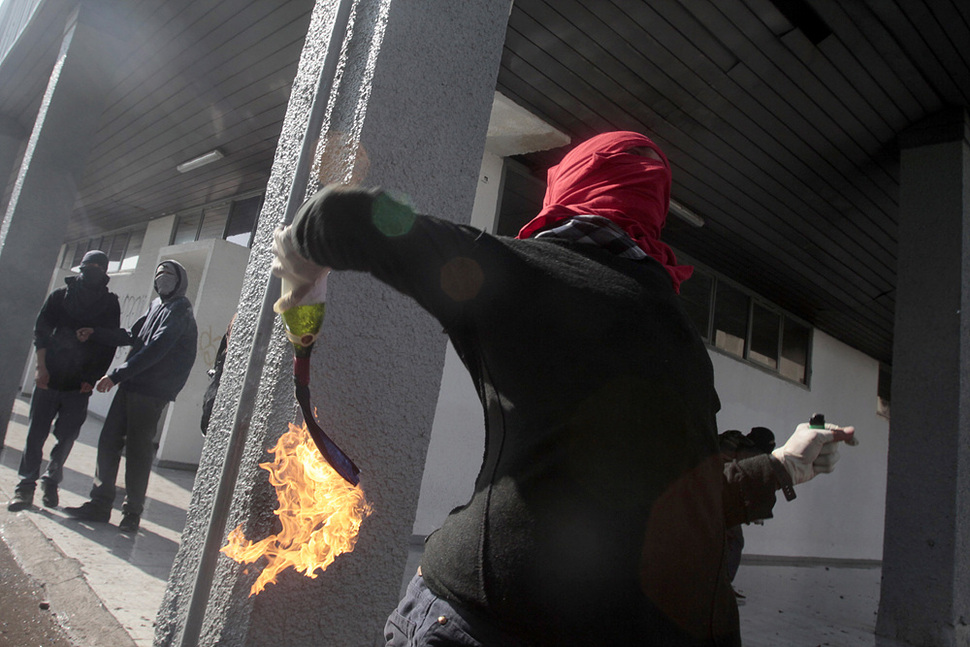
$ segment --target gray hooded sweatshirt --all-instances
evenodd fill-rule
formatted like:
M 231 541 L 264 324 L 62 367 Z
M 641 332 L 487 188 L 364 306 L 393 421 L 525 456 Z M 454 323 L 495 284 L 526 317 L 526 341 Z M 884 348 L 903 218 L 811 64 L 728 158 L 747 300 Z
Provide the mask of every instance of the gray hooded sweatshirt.
M 120 346 L 132 346 L 124 362 L 107 375 L 111 380 L 127 391 L 173 401 L 187 381 L 196 356 L 197 342 L 197 328 L 191 303 L 185 295 L 188 284 L 187 272 L 178 262 L 167 260 L 158 266 L 166 266 L 177 274 L 179 280 L 173 293 L 153 299 L 147 312 L 128 330 L 97 329 L 92 337 L 95 341 Z

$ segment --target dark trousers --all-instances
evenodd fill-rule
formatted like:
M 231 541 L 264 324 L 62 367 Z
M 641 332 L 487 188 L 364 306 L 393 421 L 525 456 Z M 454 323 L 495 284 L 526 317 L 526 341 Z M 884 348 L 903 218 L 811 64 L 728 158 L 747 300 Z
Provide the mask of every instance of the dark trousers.
M 34 391 L 30 402 L 29 424 L 26 444 L 18 472 L 21 481 L 17 487 L 18 491 L 33 492 L 40 474 L 44 445 L 53 428 L 53 434 L 57 442 L 51 451 L 49 464 L 43 477 L 45 481 L 56 485 L 60 483 L 63 477 L 63 468 L 87 415 L 89 396 L 78 391 L 61 391 L 37 387 Z
M 154 439 L 158 422 L 167 400 L 135 393 L 119 388 L 115 395 L 106 418 L 99 438 L 95 479 L 90 495 L 92 502 L 106 509 L 113 508 L 116 492 L 116 481 L 123 451 L 126 458 L 126 496 L 123 508 L 124 512 L 140 516 L 143 510 L 155 450 Z

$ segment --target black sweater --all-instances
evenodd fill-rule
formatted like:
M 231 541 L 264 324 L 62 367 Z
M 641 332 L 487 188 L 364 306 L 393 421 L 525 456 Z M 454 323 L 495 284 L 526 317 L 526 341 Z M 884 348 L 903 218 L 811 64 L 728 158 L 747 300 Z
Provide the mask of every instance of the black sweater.
M 660 263 L 617 258 L 601 248 L 553 239 L 523 241 L 484 234 L 469 227 L 411 213 L 382 194 L 344 189 L 319 193 L 301 208 L 294 223 L 303 254 L 336 270 L 363 270 L 414 299 L 442 323 L 472 378 L 485 411 L 486 449 L 471 501 L 451 513 L 441 528 L 428 538 L 421 568 L 431 590 L 539 645 L 730 645 L 739 643 L 737 609 L 722 566 L 724 523 L 754 516 L 744 506 L 769 507 L 774 501 L 769 469 L 763 465 L 734 466 L 726 478 L 718 448 L 715 415 L 719 407 L 709 357 Z
M 120 309 L 118 297 L 104 286 L 96 288 L 84 288 L 75 275 L 65 278 L 66 287 L 55 290 L 48 296 L 37 317 L 34 329 L 34 342 L 37 349 L 46 349 L 46 366 L 50 377 L 47 388 L 65 391 L 79 391 L 83 382 L 94 386 L 109 368 L 115 352 L 114 346 L 97 343 L 82 343 L 75 338 L 77 329 L 87 327 L 118 327 L 120 320 Z

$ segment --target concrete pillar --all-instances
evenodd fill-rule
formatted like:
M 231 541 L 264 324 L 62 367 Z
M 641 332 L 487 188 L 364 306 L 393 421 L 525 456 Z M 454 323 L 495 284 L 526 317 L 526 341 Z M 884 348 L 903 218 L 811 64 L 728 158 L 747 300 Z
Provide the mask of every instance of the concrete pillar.
M 51 268 L 56 264 L 65 229 L 76 200 L 76 183 L 91 145 L 111 85 L 109 72 L 117 59 L 121 35 L 109 16 L 117 3 L 113 0 L 91 0 L 81 3 L 67 25 L 58 58 L 53 70 L 18 172 L 0 230 L 0 301 L 5 305 L 0 310 L 0 364 L 9 370 L 0 371 L 0 444 L 4 438 L 9 417 L 20 379 L 19 367 L 24 366 L 30 347 L 34 320 L 46 296 Z
M 406 196 L 421 212 L 465 222 L 471 213 L 509 9 L 508 0 L 477 2 L 382 0 L 317 1 L 288 108 L 245 281 L 222 384 L 203 453 L 186 526 L 157 622 L 155 645 L 382 645 L 381 631 L 388 613 L 397 602 L 444 362 L 445 340 L 439 324 L 412 302 L 366 276 L 345 273 L 331 276 L 327 318 L 314 354 L 311 391 L 320 423 L 362 468 L 362 486 L 375 511 L 364 523 L 356 547 L 314 580 L 289 570 L 257 598 L 247 597 L 259 567 L 242 568 L 218 553 L 227 531 L 244 522 L 248 538 L 261 538 L 273 532 L 275 497 L 257 464 L 294 417 L 290 354 L 276 317 L 267 311 L 279 290 L 270 278 L 271 233 L 318 184 L 352 179 Z M 303 152 L 316 151 L 308 161 Z
M 964 108 L 944 112 L 900 136 L 901 160 L 898 270 L 893 371 L 892 404 L 882 588 L 876 634 L 919 646 L 953 647 L 970 645 L 970 279 L 970 130 Z
M 13 180 L 12 176 L 15 165 L 20 156 L 23 149 L 25 134 L 19 124 L 0 115 L 0 213 L 6 213 L 6 199 L 8 186 Z

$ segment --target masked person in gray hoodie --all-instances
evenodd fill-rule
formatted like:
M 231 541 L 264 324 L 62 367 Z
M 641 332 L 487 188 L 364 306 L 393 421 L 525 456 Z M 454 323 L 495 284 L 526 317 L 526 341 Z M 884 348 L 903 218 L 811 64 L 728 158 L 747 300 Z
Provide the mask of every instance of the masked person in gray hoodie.
M 125 362 L 100 379 L 95 387 L 100 392 L 110 391 L 115 385 L 119 386 L 105 420 L 99 440 L 96 472 L 89 501 L 78 507 L 64 509 L 71 516 L 81 521 L 108 522 L 116 493 L 116 480 L 123 451 L 126 457 L 126 494 L 120 531 L 137 532 L 144 505 L 155 448 L 153 443 L 158 421 L 166 403 L 174 400 L 186 382 L 196 356 L 197 328 L 191 303 L 185 295 L 188 284 L 187 272 L 178 262 L 167 260 L 157 266 L 153 287 L 158 295 L 147 311 L 130 329 L 89 328 L 77 330 L 78 340 L 131 347 Z

